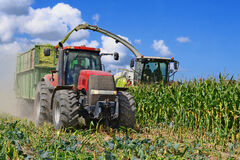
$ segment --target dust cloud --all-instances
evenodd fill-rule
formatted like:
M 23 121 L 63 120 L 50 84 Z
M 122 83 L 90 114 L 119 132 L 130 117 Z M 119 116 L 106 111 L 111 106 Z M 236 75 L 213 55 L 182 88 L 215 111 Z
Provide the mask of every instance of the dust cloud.
M 15 116 L 20 116 L 19 113 L 17 106 L 17 101 L 15 97 L 14 91 L 13 90 L 3 89 L 1 87 L 0 96 L 0 112 L 8 113 Z
M 27 103 L 23 100 L 17 99 L 15 95 L 14 86 L 13 84 L 8 84 L 8 83 L 13 81 L 10 78 L 9 81 L 8 81 L 1 79 L 0 81 L 1 85 L 0 86 L 0 113 L 3 114 L 7 114 L 18 117 L 19 118 L 25 118 L 29 120 L 33 120 L 33 103 Z M 1 84 L 5 84 L 5 86 L 4 86 Z
M 17 55 L 16 54 L 4 55 L 0 53 L 0 113 L 3 114 L 8 114 L 21 118 L 27 118 L 28 120 L 32 120 L 33 111 L 33 107 L 28 104 L 24 104 L 16 98 L 14 88 L 15 71 L 16 67 L 16 59 Z

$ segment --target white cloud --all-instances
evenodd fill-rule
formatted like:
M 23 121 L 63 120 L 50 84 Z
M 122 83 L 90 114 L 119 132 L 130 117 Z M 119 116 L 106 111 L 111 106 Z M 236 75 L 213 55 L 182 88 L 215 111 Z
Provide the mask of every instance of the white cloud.
M 73 32 L 69 38 L 70 41 L 75 41 L 82 40 L 89 37 L 90 33 L 88 30 L 80 30 L 76 32 Z
M 35 42 L 34 42 L 31 40 L 30 40 L 23 38 L 20 38 L 16 39 L 16 41 L 14 41 L 6 43 L 1 43 L 0 46 L 1 50 L 0 51 L 0 60 L 4 60 L 3 56 L 4 57 L 11 56 L 13 55 L 15 56 L 19 53 L 20 53 L 24 52 L 28 50 L 34 46 Z
M 52 40 L 56 40 L 61 39 L 66 35 L 69 30 L 69 29 L 73 29 L 75 27 L 79 24 L 84 22 L 81 17 L 81 11 L 75 8 L 72 8 L 69 4 L 59 3 L 52 8 L 48 7 L 46 8 L 36 9 L 30 8 L 30 12 L 28 16 L 23 17 L 23 22 L 20 28 L 20 29 L 22 33 L 26 33 L 38 38 Z M 71 36 L 71 40 L 78 40 L 83 39 L 89 36 L 89 32 L 87 30 L 83 30 L 76 33 Z
M 133 41 L 137 44 L 141 44 L 141 39 L 136 39 Z
M 109 64 L 108 64 L 105 70 L 106 71 L 111 71 L 112 74 L 116 73 L 121 72 L 125 69 L 132 70 L 130 67 L 130 64 L 123 65 Z
M 68 32 L 79 24 L 84 23 L 84 22 L 81 16 L 81 11 L 75 8 L 74 8 L 67 4 L 62 3 L 58 3 L 58 4 L 51 8 L 50 7 L 44 8 L 34 9 L 28 6 L 29 13 L 26 15 L 20 15 L 0 14 L 0 41 L 5 42 L 10 42 L 16 33 L 22 33 L 27 34 L 35 38 L 45 40 L 49 40 L 54 41 L 62 39 Z M 70 41 L 81 40 L 89 36 L 89 30 L 81 30 L 72 34 L 69 39 Z M 0 0 L 1 4 L 3 2 Z
M 164 40 L 157 40 L 159 41 L 155 40 L 154 40 L 152 45 L 153 49 L 157 52 L 162 56 L 170 56 L 171 54 L 171 53 L 166 45 L 165 46 Z
M 94 22 L 96 24 L 99 22 L 100 16 L 98 13 L 94 15 L 93 16 L 92 18 Z
M 18 23 L 16 16 L 12 16 L 2 15 L 0 17 L 0 41 L 3 42 L 8 42 L 12 40 L 12 38 L 16 31 L 18 25 L 17 21 Z
M 90 43 L 86 40 L 82 40 L 80 41 L 71 43 L 70 45 L 73 46 L 84 46 L 82 45 L 89 47 L 97 48 L 99 46 L 99 42 L 95 40 L 91 41 Z
M 29 8 L 32 3 L 33 0 L 0 0 L 0 11 L 5 12 L 3 13 L 10 14 L 19 15 L 28 14 L 28 12 Z
M 38 44 L 48 44 L 57 45 L 60 40 L 61 39 L 57 40 L 48 40 L 37 38 L 33 39 L 32 38 L 29 42 L 29 43 Z
M 101 37 L 102 43 L 101 53 L 111 53 L 118 52 L 119 54 L 119 60 L 117 61 L 116 62 L 113 58 L 113 56 L 102 56 L 103 65 L 104 63 L 106 66 L 106 70 L 109 70 L 116 71 L 117 68 L 126 68 L 124 67 L 130 64 L 131 57 L 132 58 L 133 58 L 133 54 L 129 51 L 129 49 L 120 43 L 116 43 L 114 39 L 111 38 L 106 36 L 103 36 Z M 123 38 L 128 41 L 129 41 L 127 37 L 120 36 Z
M 68 28 L 67 29 L 67 24 L 63 23 L 56 17 L 54 17 L 52 13 L 50 8 L 46 8 L 38 9 L 35 10 L 31 8 L 30 10 L 30 14 L 26 17 L 24 17 L 24 20 L 20 28 L 20 31 L 23 33 L 29 34 L 34 37 L 37 37 L 43 39 L 54 40 L 62 38 L 67 32 Z
M 192 41 L 187 37 L 178 37 L 176 40 L 180 43 L 187 43 Z
M 83 23 L 84 22 L 81 17 L 81 11 L 76 8 L 74 8 L 67 4 L 61 3 L 59 3 L 53 7 L 50 14 L 52 16 L 56 16 L 60 22 L 61 21 L 63 23 L 68 25 L 73 28 L 74 27 L 76 27 L 79 23 Z
M 93 41 L 91 41 L 87 46 L 91 47 L 96 48 L 99 46 L 99 42 L 95 40 Z

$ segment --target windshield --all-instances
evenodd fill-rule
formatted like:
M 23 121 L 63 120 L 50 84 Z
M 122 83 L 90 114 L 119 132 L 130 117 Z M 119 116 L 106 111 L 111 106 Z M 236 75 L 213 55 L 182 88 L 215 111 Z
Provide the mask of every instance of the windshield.
M 149 62 L 144 64 L 144 68 L 143 72 L 142 79 L 144 82 L 158 82 L 164 80 L 166 83 L 167 77 L 167 63 L 165 62 Z
M 100 57 L 98 53 L 90 51 L 69 50 L 68 50 L 65 53 L 64 59 L 65 65 L 65 81 L 66 85 L 70 85 L 74 84 L 77 85 L 79 74 L 81 70 L 101 70 Z

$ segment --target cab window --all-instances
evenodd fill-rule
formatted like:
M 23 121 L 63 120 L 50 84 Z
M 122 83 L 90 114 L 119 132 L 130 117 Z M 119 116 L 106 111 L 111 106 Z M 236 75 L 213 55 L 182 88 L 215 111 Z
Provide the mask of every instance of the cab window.
M 85 51 L 73 50 L 69 50 L 69 51 L 65 53 L 65 58 L 64 56 L 65 62 L 65 81 L 66 85 L 68 85 L 77 84 L 79 76 L 81 70 L 101 70 L 100 57 L 97 53 Z

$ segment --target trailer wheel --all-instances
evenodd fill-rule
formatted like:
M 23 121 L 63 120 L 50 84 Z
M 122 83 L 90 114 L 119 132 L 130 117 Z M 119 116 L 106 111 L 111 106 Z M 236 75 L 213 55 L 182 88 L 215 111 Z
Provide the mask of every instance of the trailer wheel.
M 75 91 L 69 90 L 61 90 L 56 93 L 53 100 L 53 120 L 55 128 L 56 129 L 60 129 L 63 127 L 69 127 L 78 128 L 79 124 L 78 120 L 79 116 L 79 111 L 80 107 L 78 99 L 78 95 Z
M 136 110 L 134 98 L 129 92 L 125 92 L 121 91 L 119 93 L 118 91 L 119 105 L 119 127 L 123 126 L 127 128 L 134 128 L 134 127 L 136 123 Z
M 36 92 L 34 104 L 34 120 L 37 125 L 40 125 L 44 123 L 42 122 L 52 122 L 50 106 L 50 100 L 51 94 L 47 88 L 46 82 L 44 81 L 40 81 L 37 87 Z

